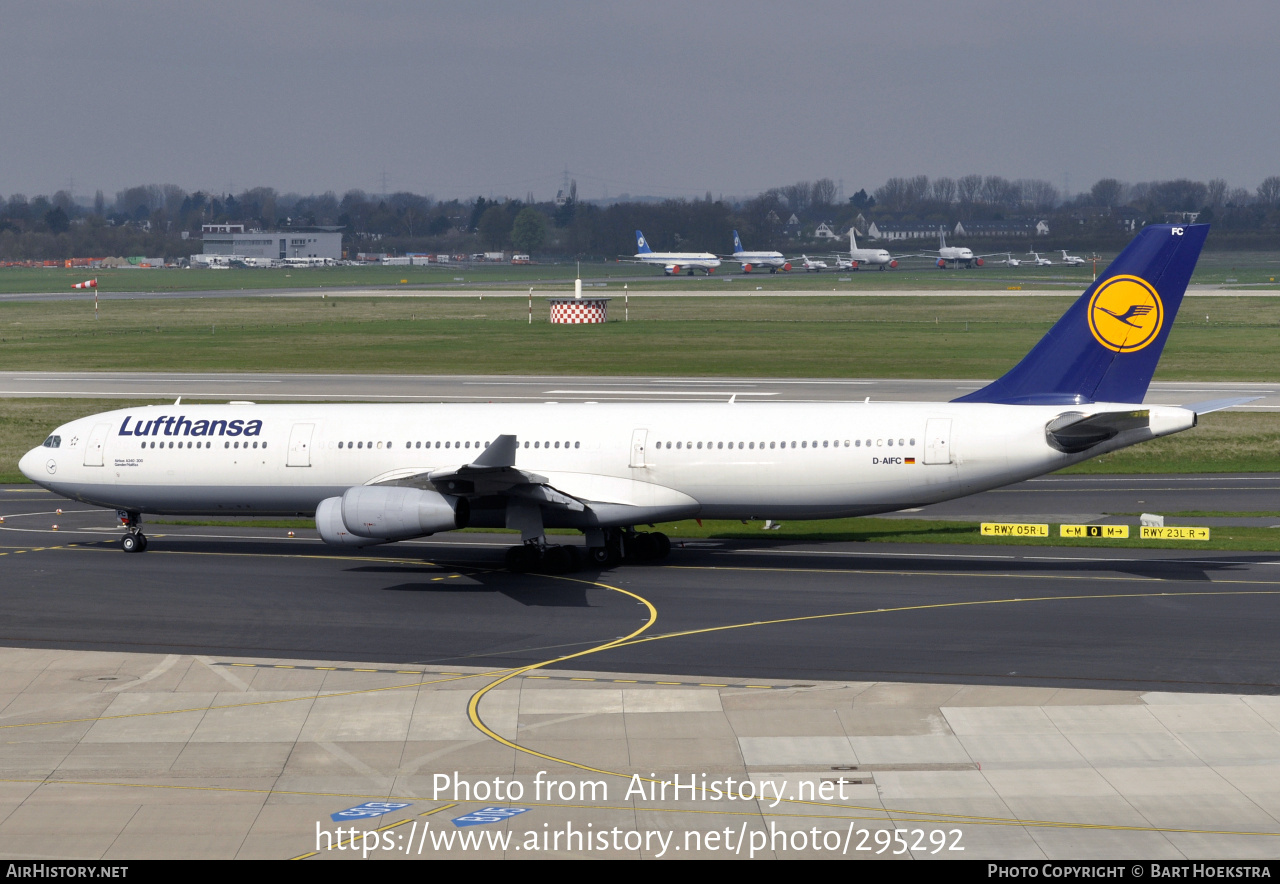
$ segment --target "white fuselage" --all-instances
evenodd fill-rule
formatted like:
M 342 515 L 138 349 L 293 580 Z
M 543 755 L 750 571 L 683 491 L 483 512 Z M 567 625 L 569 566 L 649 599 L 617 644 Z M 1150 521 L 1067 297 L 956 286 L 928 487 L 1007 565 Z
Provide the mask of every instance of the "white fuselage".
M 942 260 L 949 261 L 974 261 L 974 255 L 970 248 L 964 247 L 942 247 L 939 251 L 939 256 Z
M 694 517 L 815 519 L 885 512 L 954 498 L 1050 472 L 1104 452 L 1195 426 L 1194 413 L 1177 407 L 1150 407 L 1150 425 L 1076 454 L 1063 454 L 1046 442 L 1045 424 L 1066 412 L 1090 413 L 1138 406 L 1018 406 L 970 403 L 552 403 L 544 404 L 347 404 L 146 406 L 87 416 L 56 429 L 59 447 L 36 447 L 22 458 L 19 469 L 34 482 L 69 498 L 126 511 L 178 514 L 312 514 L 319 503 L 355 486 L 388 483 L 474 462 L 489 442 L 506 433 L 517 437 L 516 469 L 546 477 L 546 484 L 585 503 L 599 514 L 600 525 L 620 525 Z M 502 527 L 502 508 L 481 505 L 473 513 L 472 525 Z
M 856 248 L 850 250 L 850 256 L 851 260 L 859 265 L 888 265 L 893 260 L 890 254 L 887 250 L 881 249 L 874 249 Z
M 787 260 L 783 254 L 777 251 L 763 252 L 751 252 L 742 251 L 734 253 L 732 260 L 743 265 L 744 270 L 748 267 L 769 267 L 781 270 L 787 264 Z
M 663 266 L 665 273 L 670 274 L 697 269 L 710 273 L 713 269 L 721 265 L 721 260 L 713 254 L 705 253 L 643 252 L 635 254 L 635 258 L 643 263 Z

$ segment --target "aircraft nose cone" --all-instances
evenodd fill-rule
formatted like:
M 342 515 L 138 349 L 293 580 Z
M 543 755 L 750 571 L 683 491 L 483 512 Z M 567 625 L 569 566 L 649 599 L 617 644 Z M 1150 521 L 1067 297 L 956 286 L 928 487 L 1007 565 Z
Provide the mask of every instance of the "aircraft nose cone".
M 27 452 L 20 460 L 18 465 L 21 473 L 32 481 L 38 483 L 51 477 L 56 473 L 57 465 L 57 459 L 52 450 L 37 447 Z

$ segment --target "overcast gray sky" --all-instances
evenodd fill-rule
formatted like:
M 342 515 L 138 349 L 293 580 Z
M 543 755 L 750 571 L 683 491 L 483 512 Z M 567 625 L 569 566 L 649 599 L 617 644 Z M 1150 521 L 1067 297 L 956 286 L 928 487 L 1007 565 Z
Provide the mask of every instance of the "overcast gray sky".
M 742 0 L 695 2 L 328 2 L 220 0 L 207 3 L 0 0 L 0 195 L 49 193 L 73 183 L 77 196 L 151 182 L 222 191 L 264 185 L 303 193 L 365 189 L 410 190 L 442 198 L 490 195 L 550 199 L 567 164 L 582 196 L 748 194 L 801 179 L 842 178 L 847 195 L 896 175 L 995 174 L 1046 179 L 1077 192 L 1105 175 L 1128 180 L 1220 177 L 1250 189 L 1280 169 L 1280 111 L 1275 74 L 1280 38 L 1280 5 L 1273 0 L 1122 2 L 762 2 Z

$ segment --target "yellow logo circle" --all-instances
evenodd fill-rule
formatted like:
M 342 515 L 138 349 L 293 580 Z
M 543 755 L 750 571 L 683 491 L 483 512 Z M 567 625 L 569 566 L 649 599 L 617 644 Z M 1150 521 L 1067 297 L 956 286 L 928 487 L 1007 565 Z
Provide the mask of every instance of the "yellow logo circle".
M 1156 290 L 1147 281 L 1135 276 L 1121 275 L 1110 278 L 1098 286 L 1089 304 L 1088 317 L 1090 331 L 1098 342 L 1112 351 L 1124 353 L 1141 350 L 1156 338 L 1163 324 L 1163 304 Z

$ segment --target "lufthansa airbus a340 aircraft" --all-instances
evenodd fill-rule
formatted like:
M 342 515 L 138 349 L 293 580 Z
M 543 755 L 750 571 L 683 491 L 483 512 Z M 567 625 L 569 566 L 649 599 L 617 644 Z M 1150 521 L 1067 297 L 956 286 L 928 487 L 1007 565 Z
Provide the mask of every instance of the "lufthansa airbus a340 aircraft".
M 511 569 L 565 571 L 577 565 L 580 547 L 548 545 L 546 528 L 581 529 L 590 561 L 600 565 L 662 558 L 671 546 L 663 533 L 635 531 L 635 527 L 688 518 L 801 520 L 865 515 L 925 505 L 1021 481 L 1107 452 L 1194 427 L 1199 414 L 1249 400 L 1221 400 L 1182 407 L 1141 404 L 1208 230 L 1207 225 L 1145 227 L 1018 365 L 988 386 L 948 403 L 821 403 L 345 404 L 148 406 L 96 414 L 63 425 L 21 459 L 20 468 L 32 481 L 62 496 L 117 510 L 124 530 L 121 547 L 132 554 L 147 549 L 141 514 L 312 515 L 326 543 L 354 548 L 409 539 L 468 526 L 518 528 L 523 541 L 507 554 Z

